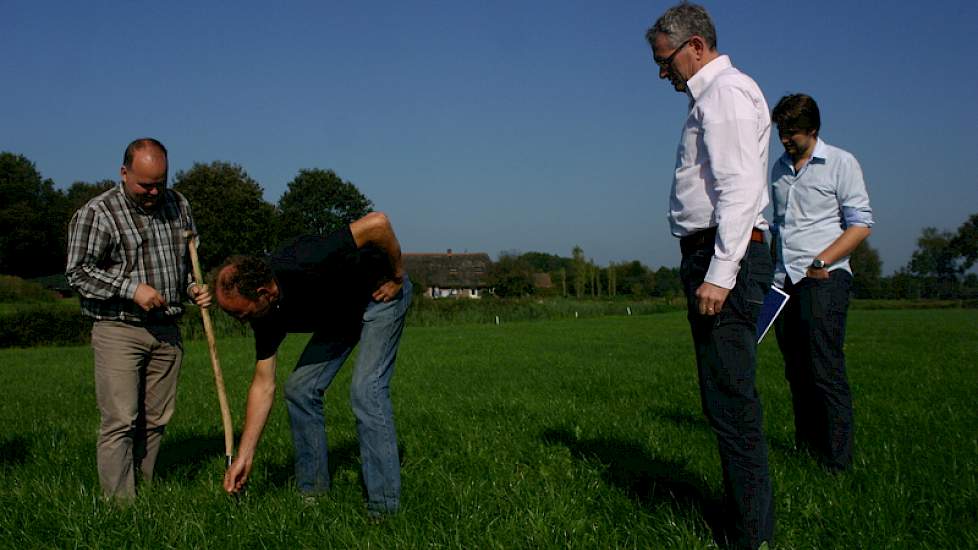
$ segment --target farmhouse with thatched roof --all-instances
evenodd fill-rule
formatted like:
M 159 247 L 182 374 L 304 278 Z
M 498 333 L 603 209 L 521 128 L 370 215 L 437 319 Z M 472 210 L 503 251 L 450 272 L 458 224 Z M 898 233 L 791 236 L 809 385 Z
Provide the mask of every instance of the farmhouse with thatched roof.
M 431 297 L 480 298 L 489 286 L 488 273 L 491 263 L 490 257 L 485 253 L 453 253 L 450 248 L 446 253 L 405 253 L 402 257 L 405 268 L 413 284 L 424 289 L 424 295 Z

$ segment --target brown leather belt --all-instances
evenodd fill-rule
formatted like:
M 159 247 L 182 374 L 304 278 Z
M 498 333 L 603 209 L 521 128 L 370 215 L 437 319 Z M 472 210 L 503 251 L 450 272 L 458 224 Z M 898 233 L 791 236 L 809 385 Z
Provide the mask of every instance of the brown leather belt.
M 680 244 L 683 251 L 702 248 L 707 245 L 712 246 L 715 242 L 717 230 L 716 226 L 685 236 L 680 239 Z M 764 237 L 764 232 L 756 228 L 752 228 L 750 241 L 762 243 L 765 242 Z

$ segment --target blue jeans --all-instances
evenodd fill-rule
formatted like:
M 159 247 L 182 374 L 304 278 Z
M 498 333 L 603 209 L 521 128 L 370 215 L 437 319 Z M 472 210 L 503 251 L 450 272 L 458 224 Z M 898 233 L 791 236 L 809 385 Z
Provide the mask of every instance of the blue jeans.
M 400 488 L 400 468 L 390 391 L 390 384 L 407 311 L 411 301 L 411 283 L 405 275 L 403 288 L 398 296 L 389 302 L 372 302 L 365 308 L 359 340 L 360 347 L 353 373 L 351 388 L 351 404 L 356 420 L 361 453 L 363 481 L 366 487 L 369 513 L 394 513 L 399 508 Z M 303 494 L 321 494 L 330 489 L 327 441 L 323 408 L 323 394 L 356 344 L 355 341 L 337 341 L 328 334 L 317 332 L 311 338 L 285 385 L 285 392 L 296 455 L 295 469 L 298 488 Z
M 695 347 L 703 411 L 717 437 L 725 488 L 725 498 L 731 522 L 732 547 L 757 548 L 763 541 L 772 541 L 774 526 L 773 491 L 769 471 L 766 442 L 762 428 L 763 420 L 761 401 L 755 387 L 756 359 L 756 322 L 764 296 L 773 279 L 773 267 L 769 251 L 763 243 L 751 241 L 742 260 L 735 285 L 716 317 L 699 314 L 695 292 L 703 282 L 713 256 L 713 239 L 699 246 L 683 248 L 681 274 L 688 305 L 688 318 Z

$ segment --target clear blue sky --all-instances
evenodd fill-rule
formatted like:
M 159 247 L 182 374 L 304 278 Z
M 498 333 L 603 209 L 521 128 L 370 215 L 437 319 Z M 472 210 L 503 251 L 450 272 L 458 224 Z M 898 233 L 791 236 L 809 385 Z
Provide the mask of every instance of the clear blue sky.
M 161 139 L 170 148 L 171 176 L 196 162 L 227 161 L 242 165 L 264 188 L 266 199 L 275 203 L 300 168 L 329 168 L 356 184 L 380 209 L 391 214 L 406 251 L 541 251 L 567 255 L 576 243 L 598 262 L 638 259 L 654 267 L 679 265 L 678 243 L 669 235 L 666 214 L 675 150 L 687 100 L 658 78 L 643 33 L 671 2 L 498 1 L 326 2 L 57 2 L 1 0 L 0 9 L 0 149 L 25 155 L 59 187 L 117 176 L 122 149 L 131 138 L 149 135 Z M 860 2 L 832 1 L 797 3 L 793 13 L 786 2 L 707 2 L 718 28 L 719 49 L 758 81 L 772 106 L 787 91 L 813 94 L 823 110 L 823 139 L 853 152 L 862 163 L 878 224 L 870 241 L 880 250 L 887 274 L 907 263 L 922 226 L 955 229 L 978 208 L 978 70 L 978 2 L 971 0 Z M 780 144 L 772 141 L 771 161 L 781 154 Z

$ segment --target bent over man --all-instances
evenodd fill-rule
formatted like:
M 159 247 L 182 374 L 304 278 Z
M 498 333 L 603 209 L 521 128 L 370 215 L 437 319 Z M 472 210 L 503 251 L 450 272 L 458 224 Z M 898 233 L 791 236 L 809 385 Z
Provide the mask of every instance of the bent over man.
M 330 486 L 323 394 L 356 344 L 360 344 L 352 379 L 351 402 L 357 423 L 369 515 L 377 517 L 397 511 L 400 498 L 400 469 L 390 389 L 397 352 L 411 295 L 411 285 L 403 269 L 400 246 L 386 215 L 373 212 L 328 237 L 302 236 L 267 258 L 236 256 L 228 259 L 217 274 L 216 297 L 222 309 L 241 320 L 249 321 L 254 331 L 257 360 L 255 374 L 249 390 L 245 422 L 237 456 L 225 476 L 224 487 L 229 492 L 241 491 L 252 469 L 255 452 L 273 402 L 277 348 L 289 332 L 313 332 L 284 388 L 295 449 L 295 473 L 299 491 L 308 497 L 327 492 Z
M 756 355 L 755 328 L 761 304 L 772 279 L 772 261 L 763 241 L 767 223 L 761 213 L 767 203 L 766 180 L 770 123 L 767 104 L 758 85 L 716 50 L 716 32 L 709 14 L 699 5 L 682 3 L 667 10 L 646 33 L 661 79 L 669 79 L 675 90 L 689 96 L 689 108 L 678 149 L 671 194 L 669 217 L 673 236 L 679 237 L 682 255 L 681 276 L 687 298 L 689 322 L 695 347 L 702 407 L 717 438 L 734 545 L 753 549 L 772 539 L 774 520 L 766 441 L 762 429 L 762 407 L 755 385 Z
M 100 481 L 105 496 L 128 500 L 135 496 L 137 475 L 147 481 L 152 478 L 163 432 L 173 413 L 183 349 L 178 321 L 183 312 L 182 299 L 191 298 L 203 308 L 211 303 L 207 289 L 192 284 L 185 230 L 195 232 L 189 204 L 182 195 L 166 187 L 168 172 L 167 150 L 158 140 L 145 138 L 131 142 L 124 153 L 120 185 L 95 197 L 76 212 L 70 222 L 66 276 L 69 283 L 80 295 L 81 313 L 94 319 L 91 337 L 94 352 L 96 399 L 102 417 L 96 455 Z
M 774 166 L 771 174 L 774 215 L 773 233 L 776 259 L 775 281 L 791 296 L 775 327 L 778 341 L 785 363 L 785 374 L 792 392 L 797 447 L 812 453 L 830 472 L 850 468 L 853 452 L 853 422 L 852 397 L 845 370 L 844 343 L 847 312 L 852 281 L 849 255 L 869 235 L 874 222 L 860 165 L 850 153 L 826 143 L 820 137 L 820 112 L 814 99 L 804 93 L 781 97 L 772 114 L 785 152 Z

